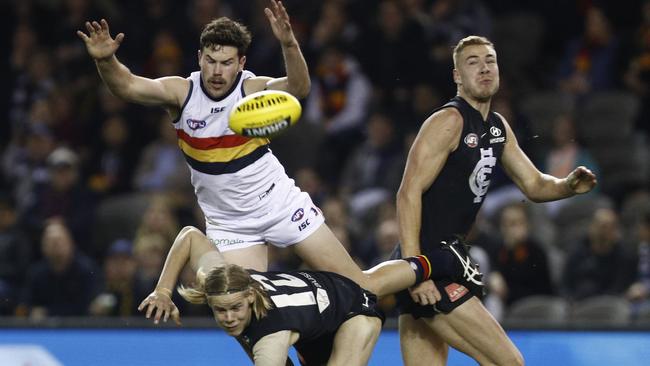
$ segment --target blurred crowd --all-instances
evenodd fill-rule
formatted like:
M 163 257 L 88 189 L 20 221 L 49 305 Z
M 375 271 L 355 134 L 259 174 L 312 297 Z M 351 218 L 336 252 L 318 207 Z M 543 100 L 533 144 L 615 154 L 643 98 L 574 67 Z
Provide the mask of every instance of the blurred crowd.
M 510 122 L 520 144 L 537 166 L 556 176 L 564 176 L 578 165 L 586 165 L 598 175 L 599 185 L 595 192 L 559 202 L 535 205 L 525 201 L 503 172 L 497 172 L 476 226 L 468 239 L 486 277 L 489 293 L 485 303 L 498 319 L 506 317 L 511 306 L 525 298 L 540 295 L 558 297 L 572 304 L 605 294 L 627 301 L 630 317 L 650 315 L 650 154 L 650 1 L 601 2 L 594 0 L 557 1 L 407 0 L 285 0 L 285 4 L 311 72 L 312 91 L 304 101 L 302 121 L 270 144 L 292 178 L 322 209 L 330 227 L 363 269 L 387 259 L 398 240 L 395 200 L 411 141 L 431 111 L 453 96 L 451 48 L 467 34 L 485 35 L 496 44 L 502 85 L 492 107 Z M 281 50 L 263 14 L 266 1 L 200 0 L 91 1 L 87 0 L 22 0 L 1 3 L 2 46 L 0 104 L 5 115 L 0 126 L 0 315 L 31 317 L 94 315 L 135 316 L 137 305 L 154 287 L 168 249 L 181 226 L 205 227 L 169 117 L 162 110 L 124 103 L 107 92 L 76 33 L 87 20 L 108 19 L 113 36 L 122 31 L 126 36 L 116 56 L 136 74 L 151 77 L 186 75 L 198 68 L 197 51 L 201 27 L 215 17 L 228 16 L 246 24 L 254 35 L 245 67 L 258 75 L 284 76 Z M 270 269 L 290 269 L 302 265 L 289 251 L 271 248 Z M 203 309 L 186 307 L 182 314 L 206 315 Z

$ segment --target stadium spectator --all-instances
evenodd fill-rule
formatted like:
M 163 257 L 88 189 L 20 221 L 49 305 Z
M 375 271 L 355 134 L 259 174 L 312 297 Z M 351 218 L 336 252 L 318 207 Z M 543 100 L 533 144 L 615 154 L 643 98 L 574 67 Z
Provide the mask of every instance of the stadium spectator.
M 145 146 L 135 169 L 133 186 L 138 190 L 142 192 L 158 192 L 170 194 L 175 191 L 186 191 L 192 188 L 190 183 L 189 172 L 182 155 L 178 150 L 176 132 L 169 127 L 170 119 L 166 114 L 160 114 L 157 129 L 158 135 L 155 139 Z
M 136 152 L 133 147 L 134 143 L 127 125 L 127 122 L 121 115 L 117 114 L 109 117 L 102 122 L 101 135 L 101 141 L 93 150 L 93 155 L 90 161 L 99 162 L 90 169 L 89 185 L 92 189 L 99 194 L 107 196 L 122 194 L 133 190 L 131 185 L 133 172 L 138 157 Z
M 640 14 L 642 19 L 634 34 L 632 41 L 633 44 L 630 58 L 626 66 L 624 74 L 624 82 L 626 87 L 638 95 L 641 99 L 641 109 L 637 121 L 637 128 L 645 133 L 648 139 L 650 139 L 650 126 L 647 122 L 650 117 L 650 1 L 642 1 Z
M 553 144 L 545 157 L 544 171 L 555 176 L 562 176 L 568 174 L 574 166 L 589 166 L 593 173 L 598 175 L 599 168 L 597 163 L 588 150 L 581 145 L 576 134 L 574 116 L 571 114 L 560 114 L 555 118 L 553 122 L 551 135 Z M 594 195 L 590 192 L 585 195 L 573 197 L 559 201 L 548 202 L 544 204 L 547 208 L 550 215 L 554 216 L 563 206 L 572 201 L 579 200 L 591 199 Z M 599 192 L 598 186 L 592 192 Z
M 3 175 L 10 186 L 11 193 L 16 203 L 16 209 L 21 216 L 34 199 L 35 186 L 45 184 L 49 179 L 49 169 L 46 161 L 48 157 L 56 147 L 56 141 L 50 129 L 41 123 L 30 123 L 22 127 L 26 128 L 9 144 L 2 157 L 2 169 Z
M 173 204 L 168 196 L 161 194 L 157 194 L 152 197 L 139 225 L 136 231 L 134 241 L 137 242 L 139 237 L 151 234 L 159 234 L 163 239 L 168 244 L 172 242 L 179 228 L 178 220 L 175 214 Z
M 531 236 L 528 214 L 524 205 L 517 203 L 504 207 L 500 215 L 499 226 L 502 243 L 493 262 L 492 271 L 489 276 L 489 289 L 495 294 L 507 305 L 527 296 L 536 295 L 552 295 L 553 291 L 547 255 L 543 248 Z
M 25 227 L 31 232 L 38 233 L 43 227 L 45 222 L 52 217 L 59 217 L 63 219 L 81 249 L 88 255 L 95 255 L 94 250 L 88 246 L 91 242 L 91 229 L 94 218 L 94 211 L 96 203 L 96 198 L 92 192 L 86 188 L 80 174 L 80 162 L 77 154 L 69 148 L 59 147 L 52 152 L 47 158 L 48 175 L 49 179 L 33 187 L 33 199 L 28 206 L 22 218 Z
M 569 299 L 580 300 L 588 297 L 607 294 L 614 295 L 623 295 L 634 280 L 637 267 L 631 254 L 627 252 L 626 248 L 621 242 L 621 234 L 618 215 L 613 209 L 601 208 L 594 212 L 590 225 L 588 234 L 570 253 L 567 260 L 562 281 L 564 295 Z
M 364 122 L 367 116 L 372 91 L 370 83 L 354 58 L 340 46 L 334 45 L 327 45 L 319 56 L 312 77 L 312 89 L 307 99 L 305 111 L 305 117 L 307 121 L 321 126 L 325 136 L 320 149 L 327 149 L 331 152 L 327 154 L 320 154 L 320 173 L 329 184 L 337 185 L 340 172 L 340 163 L 348 158 L 354 145 L 360 140 Z
M 26 281 L 22 290 L 21 301 L 16 311 L 18 315 L 25 315 L 36 320 L 54 316 L 79 316 L 88 315 L 89 307 L 98 290 L 98 278 L 99 270 L 92 260 L 79 250 L 66 224 L 58 219 L 51 219 L 46 223 L 41 242 L 41 253 L 43 258 L 29 267 Z
M 339 186 L 340 193 L 348 203 L 351 215 L 358 220 L 364 221 L 368 213 L 373 211 L 377 206 L 386 201 L 392 199 L 396 193 L 401 179 L 402 171 L 402 162 L 401 147 L 396 139 L 395 129 L 395 123 L 388 114 L 380 112 L 374 112 L 369 117 L 366 128 L 366 140 L 355 148 L 347 161 L 342 167 L 342 174 Z
M 560 89 L 574 95 L 581 96 L 591 92 L 605 90 L 613 87 L 617 84 L 618 66 L 619 39 L 602 8 L 594 5 L 587 9 L 584 19 L 584 27 L 583 34 L 567 43 L 566 51 L 561 60 L 558 73 L 558 85 Z
M 16 306 L 21 287 L 25 278 L 26 270 L 31 263 L 32 259 L 32 251 L 31 244 L 27 237 L 18 224 L 17 216 L 14 199 L 7 193 L 0 193 L 0 316 L 4 316 L 13 314 L 14 307 Z
M 426 45 L 425 32 L 421 25 L 414 19 L 409 19 L 399 1 L 395 0 L 383 0 L 378 3 L 374 18 L 369 28 L 365 30 L 359 39 L 359 46 L 355 48 L 355 54 L 372 83 L 374 95 L 373 100 L 384 107 L 391 108 L 408 103 L 409 90 L 420 81 L 422 77 L 432 70 L 427 66 L 427 49 L 422 45 Z
M 650 301 L 650 210 L 640 217 L 637 226 L 636 235 L 638 259 L 637 273 L 635 282 L 626 290 L 626 297 L 631 301 L 637 303 L 647 302 Z
M 92 301 L 89 310 L 90 314 L 96 316 L 117 316 L 128 317 L 136 314 L 139 298 L 142 292 L 137 289 L 138 283 L 136 279 L 137 263 L 133 256 L 132 246 L 131 242 L 125 239 L 118 239 L 110 245 L 104 259 L 103 268 L 102 288 L 100 292 Z

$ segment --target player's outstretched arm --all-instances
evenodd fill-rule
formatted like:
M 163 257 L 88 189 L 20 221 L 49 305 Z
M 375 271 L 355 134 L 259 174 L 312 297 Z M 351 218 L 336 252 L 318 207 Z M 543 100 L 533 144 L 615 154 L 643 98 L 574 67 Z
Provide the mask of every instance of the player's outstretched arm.
M 255 366 L 284 366 L 287 364 L 288 356 L 288 349 L 297 341 L 299 337 L 298 333 L 287 330 L 283 330 L 263 337 L 253 346 L 252 355 Z
M 281 44 L 287 76 L 275 79 L 266 77 L 255 78 L 247 80 L 245 88 L 247 94 L 265 89 L 282 90 L 290 93 L 300 99 L 307 96 L 311 87 L 311 83 L 308 68 L 299 45 L 292 30 L 289 16 L 281 1 L 270 0 L 270 6 L 264 9 L 265 14 L 269 22 L 275 36 Z
M 115 54 L 125 37 L 124 33 L 119 33 L 114 39 L 110 34 L 108 22 L 103 19 L 98 22 L 94 21 L 85 23 L 87 33 L 77 30 L 77 35 L 84 41 L 88 54 L 94 59 L 98 71 L 103 81 L 114 95 L 131 102 L 148 105 L 159 105 L 172 108 L 180 108 L 188 91 L 189 81 L 179 77 L 167 77 L 153 80 L 135 75 L 123 64 L 118 61 Z
M 506 129 L 507 139 L 501 160 L 502 165 L 507 173 L 510 177 L 526 196 L 529 199 L 534 202 L 543 202 L 557 200 L 589 192 L 596 186 L 597 182 L 596 175 L 587 168 L 583 166 L 578 167 L 571 172 L 568 176 L 563 178 L 554 176 L 540 172 L 521 149 L 518 144 L 515 135 L 507 122 L 502 118 Z
M 184 266 L 188 263 L 196 273 L 198 277 L 204 276 L 211 268 L 225 263 L 221 254 L 203 233 L 199 229 L 189 226 L 183 228 L 177 236 L 168 254 L 157 285 L 153 292 L 142 301 L 138 308 L 139 312 L 146 309 L 146 317 L 149 318 L 155 311 L 154 322 L 158 323 L 161 318 L 166 322 L 170 316 L 180 325 L 179 311 L 171 299 L 172 291 Z

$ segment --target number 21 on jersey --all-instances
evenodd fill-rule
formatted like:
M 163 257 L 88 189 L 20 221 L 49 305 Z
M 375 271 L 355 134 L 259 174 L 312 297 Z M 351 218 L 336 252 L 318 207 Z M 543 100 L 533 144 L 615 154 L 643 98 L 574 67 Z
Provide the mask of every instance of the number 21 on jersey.
M 277 279 L 270 279 L 262 275 L 256 274 L 250 275 L 253 279 L 262 284 L 265 289 L 269 292 L 270 298 L 277 308 L 295 306 L 304 306 L 317 305 L 321 314 L 329 305 L 329 298 L 326 291 L 321 288 L 317 288 L 317 294 L 308 289 L 308 284 L 299 278 L 288 274 L 276 274 Z M 276 287 L 307 288 L 307 291 L 292 293 L 278 294 L 274 295 L 273 292 L 280 292 Z

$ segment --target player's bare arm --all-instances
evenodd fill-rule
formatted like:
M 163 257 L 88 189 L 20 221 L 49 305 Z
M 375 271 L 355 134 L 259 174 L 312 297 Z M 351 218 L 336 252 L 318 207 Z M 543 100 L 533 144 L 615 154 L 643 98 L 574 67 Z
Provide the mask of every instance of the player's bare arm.
M 310 90 L 311 84 L 307 65 L 291 27 L 289 16 L 281 1 L 271 0 L 270 7 L 264 9 L 265 14 L 271 26 L 273 33 L 280 43 L 282 49 L 287 76 L 282 78 L 259 77 L 249 79 L 245 81 L 244 86 L 246 94 L 266 89 L 281 90 L 288 92 L 300 99 L 306 97 Z
M 152 79 L 142 77 L 135 75 L 123 64 L 117 58 L 115 54 L 125 37 L 124 33 L 119 33 L 115 38 L 111 38 L 108 22 L 104 18 L 100 22 L 94 21 L 85 23 L 88 34 L 77 30 L 77 35 L 84 41 L 88 53 L 94 60 L 100 76 L 111 92 L 115 95 L 130 102 L 148 105 L 160 105 L 171 110 L 180 109 L 189 89 L 189 81 L 177 76 Z
M 502 119 L 506 128 L 507 139 L 502 156 L 501 161 L 503 167 L 506 172 L 513 181 L 530 200 L 534 202 L 545 202 L 569 197 L 574 195 L 588 192 L 596 186 L 597 182 L 596 177 L 588 168 L 581 166 L 576 168 L 566 177 L 560 178 L 540 172 L 521 149 L 511 128 L 505 119 L 500 116 Z
M 178 234 L 169 252 L 157 285 L 153 292 L 142 301 L 138 308 L 139 312 L 146 309 L 146 317 L 150 318 L 154 313 L 154 323 L 158 323 L 161 318 L 166 322 L 170 316 L 176 323 L 180 325 L 180 315 L 177 308 L 171 299 L 172 291 L 183 268 L 188 263 L 198 276 L 206 273 L 212 268 L 225 263 L 220 253 L 199 230 L 193 227 L 185 227 Z
M 288 355 L 288 350 L 299 338 L 299 334 L 288 330 L 284 330 L 271 334 L 267 335 L 262 338 L 254 345 L 252 355 L 253 353 L 254 364 L 257 366 L 284 366 L 286 363 Z
M 462 115 L 452 107 L 437 112 L 425 121 L 410 150 L 402 182 L 397 195 L 397 210 L 402 257 L 417 255 L 421 253 L 420 239 L 422 200 L 422 195 L 432 184 L 444 165 L 449 154 L 457 148 L 463 126 Z M 432 280 L 427 280 L 409 289 L 410 294 L 414 301 L 422 305 L 434 305 L 441 297 Z
M 435 113 L 425 121 L 413 144 L 409 153 L 403 178 L 397 194 L 397 207 L 400 239 L 403 257 L 413 256 L 421 254 L 420 249 L 419 237 L 421 225 L 421 204 L 422 194 L 431 186 L 443 167 L 449 154 L 457 148 L 463 125 L 462 116 L 455 108 L 447 108 Z

